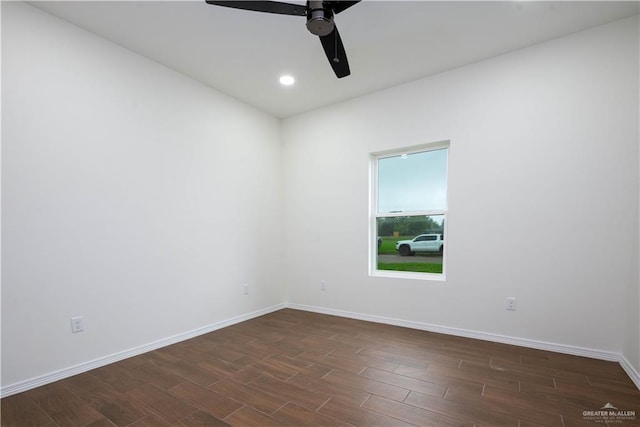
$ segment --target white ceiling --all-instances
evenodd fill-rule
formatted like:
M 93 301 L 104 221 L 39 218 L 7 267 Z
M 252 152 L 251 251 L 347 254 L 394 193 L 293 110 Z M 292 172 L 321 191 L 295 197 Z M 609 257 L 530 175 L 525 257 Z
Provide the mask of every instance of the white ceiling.
M 351 75 L 342 79 L 335 78 L 318 39 L 307 31 L 304 17 L 267 14 L 208 5 L 203 1 L 47 1 L 30 3 L 36 6 L 229 95 L 253 105 L 278 117 L 285 117 L 445 71 L 457 67 L 639 13 L 639 2 L 578 2 L 566 1 L 552 2 L 514 1 L 490 2 L 364 1 L 337 15 L 335 20 L 341 34 L 350 63 Z M 293 87 L 282 87 L 277 80 L 282 73 L 291 73 L 297 80 Z

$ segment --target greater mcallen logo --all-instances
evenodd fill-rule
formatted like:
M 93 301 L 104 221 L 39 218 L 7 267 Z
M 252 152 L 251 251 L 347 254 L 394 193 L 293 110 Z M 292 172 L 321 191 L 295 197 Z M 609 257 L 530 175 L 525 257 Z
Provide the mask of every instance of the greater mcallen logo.
M 600 423 L 621 423 L 624 421 L 632 421 L 636 419 L 636 412 L 628 410 L 620 410 L 610 403 L 608 401 L 600 410 L 592 411 L 583 411 L 583 419 Z

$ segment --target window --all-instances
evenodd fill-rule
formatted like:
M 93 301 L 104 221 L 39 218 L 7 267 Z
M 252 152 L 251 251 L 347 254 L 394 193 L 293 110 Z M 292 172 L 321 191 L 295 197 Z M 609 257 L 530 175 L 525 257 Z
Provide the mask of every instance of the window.
M 438 236 L 436 235 L 422 235 L 424 236 L 419 236 L 415 239 L 414 240 L 415 242 L 426 241 L 433 241 L 438 239 Z
M 371 195 L 371 211 L 370 274 L 378 276 L 402 277 L 444 280 L 447 201 L 447 182 L 448 150 L 449 146 L 448 142 L 420 146 L 391 152 L 372 154 Z

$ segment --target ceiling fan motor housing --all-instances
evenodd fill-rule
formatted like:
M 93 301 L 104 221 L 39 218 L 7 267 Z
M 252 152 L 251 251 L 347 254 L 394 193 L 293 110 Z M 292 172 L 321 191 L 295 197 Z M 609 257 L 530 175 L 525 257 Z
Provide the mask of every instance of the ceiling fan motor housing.
M 313 34 L 319 36 L 325 36 L 329 34 L 334 30 L 333 11 L 323 7 L 323 1 L 308 1 L 307 14 L 307 29 Z

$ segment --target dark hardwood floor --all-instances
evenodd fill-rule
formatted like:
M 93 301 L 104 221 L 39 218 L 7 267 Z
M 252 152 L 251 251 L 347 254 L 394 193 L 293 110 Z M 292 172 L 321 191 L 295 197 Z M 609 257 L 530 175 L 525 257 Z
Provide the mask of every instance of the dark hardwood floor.
M 609 402 L 622 411 L 635 411 L 636 419 L 609 424 L 623 426 L 640 425 L 640 392 L 617 363 L 604 361 L 293 310 L 286 309 L 16 395 L 1 399 L 1 426 L 101 426 L 302 426 L 559 426 L 604 425 L 601 419 L 588 420 L 583 411 L 596 411 Z

